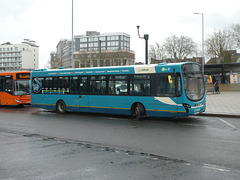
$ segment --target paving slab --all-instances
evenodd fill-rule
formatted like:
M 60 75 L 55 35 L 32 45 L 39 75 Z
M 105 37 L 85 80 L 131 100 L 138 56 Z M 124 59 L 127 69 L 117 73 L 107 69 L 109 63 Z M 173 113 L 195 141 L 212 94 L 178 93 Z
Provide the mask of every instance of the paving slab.
M 214 93 L 207 93 L 206 100 L 206 111 L 202 114 L 205 115 L 218 115 L 233 116 L 240 117 L 240 91 L 223 91 L 218 94 Z

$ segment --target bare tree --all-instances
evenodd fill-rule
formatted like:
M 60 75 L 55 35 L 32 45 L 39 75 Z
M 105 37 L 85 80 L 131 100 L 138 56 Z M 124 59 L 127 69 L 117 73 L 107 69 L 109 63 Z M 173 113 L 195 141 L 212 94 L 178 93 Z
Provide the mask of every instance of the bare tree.
M 224 51 L 231 49 L 232 47 L 230 36 L 230 34 L 228 30 L 226 29 L 222 30 L 219 30 L 214 32 L 213 35 L 208 35 L 208 36 L 205 42 L 207 54 L 211 57 L 220 57 Z
M 51 68 L 51 61 L 48 59 L 44 66 L 44 68 L 49 69 Z
M 166 51 L 166 53 L 171 57 L 169 58 L 173 58 L 174 57 L 177 50 L 178 38 L 176 35 L 172 35 L 172 36 L 166 38 L 164 44 L 163 42 L 163 46 Z
M 186 36 L 181 35 L 183 36 L 177 37 L 176 35 L 172 35 L 172 36 L 166 38 L 164 44 L 163 42 L 163 46 L 165 50 L 171 58 L 175 58 L 175 56 L 179 59 L 183 59 L 183 58 L 188 56 L 196 52 L 196 43 L 194 43 L 192 39 Z
M 197 47 L 196 43 L 194 43 L 192 39 L 188 37 L 184 36 L 180 36 L 179 40 L 178 41 L 178 53 L 177 51 L 179 59 L 181 59 L 190 55 L 191 55 L 196 52 Z
M 152 45 L 150 46 L 149 55 L 151 59 L 160 60 L 162 60 L 164 57 L 164 49 L 161 45 L 160 47 L 160 44 L 156 42 L 155 45 Z
M 230 27 L 231 39 L 234 44 L 235 47 L 239 49 L 240 49 L 240 24 L 235 24 Z

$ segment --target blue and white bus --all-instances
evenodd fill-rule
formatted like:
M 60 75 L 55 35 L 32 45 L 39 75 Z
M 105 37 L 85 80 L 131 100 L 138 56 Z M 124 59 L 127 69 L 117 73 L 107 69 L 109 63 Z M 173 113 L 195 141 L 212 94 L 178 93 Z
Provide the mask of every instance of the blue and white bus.
M 48 70 L 44 69 L 34 70 L 31 73 L 31 102 L 32 106 L 51 110 L 55 110 L 60 113 L 64 113 L 67 111 L 104 113 L 130 115 L 140 118 L 145 116 L 166 117 L 183 117 L 198 114 L 205 111 L 205 87 L 201 64 L 184 62 L 183 63 L 166 63 L 151 65 L 120 66 L 112 67 L 83 68 L 71 69 L 61 69 Z

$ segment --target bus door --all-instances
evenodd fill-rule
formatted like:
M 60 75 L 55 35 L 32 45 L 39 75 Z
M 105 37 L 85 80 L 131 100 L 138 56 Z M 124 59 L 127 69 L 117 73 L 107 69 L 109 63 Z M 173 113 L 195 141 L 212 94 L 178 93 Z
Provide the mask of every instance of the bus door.
M 104 96 L 107 94 L 107 85 L 106 76 L 92 76 L 90 77 L 89 86 L 89 107 L 92 113 L 93 112 L 98 112 L 96 113 L 106 112 L 106 108 L 108 103 L 108 99 L 105 99 L 108 97 Z
M 40 102 L 42 104 L 47 104 L 47 102 L 45 102 L 44 87 L 44 78 L 42 77 L 34 77 L 32 80 L 32 85 L 31 94 L 32 92 L 31 96 L 33 97 L 34 95 L 34 97 L 31 101 L 32 105 L 33 104 L 37 102 L 39 103 Z
M 88 112 L 88 107 L 89 103 L 88 98 L 88 82 L 87 77 L 83 76 L 78 76 L 80 77 L 70 77 L 71 79 L 71 94 L 76 94 L 76 96 L 72 96 L 73 98 L 71 104 L 74 104 L 75 107 L 78 107 L 78 111 L 87 112 Z
M 9 75 L 5 76 L 0 76 L 0 105 L 5 105 L 12 104 L 14 101 L 12 96 L 13 94 L 13 76 Z
M 155 108 L 157 112 L 164 116 L 176 116 L 177 112 L 176 92 L 176 74 L 174 73 L 168 73 L 164 74 L 157 74 L 156 79 L 156 95 L 154 101 Z

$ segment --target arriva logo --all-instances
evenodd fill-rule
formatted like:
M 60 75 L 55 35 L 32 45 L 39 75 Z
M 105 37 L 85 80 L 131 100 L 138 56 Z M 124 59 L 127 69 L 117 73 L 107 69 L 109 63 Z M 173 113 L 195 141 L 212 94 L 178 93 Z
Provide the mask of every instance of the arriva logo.
M 166 71 L 170 71 L 170 67 L 168 68 L 164 68 L 163 66 L 162 70 L 163 72 Z

